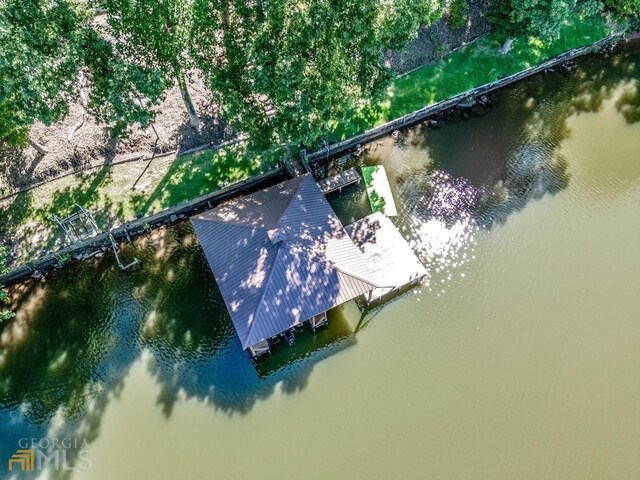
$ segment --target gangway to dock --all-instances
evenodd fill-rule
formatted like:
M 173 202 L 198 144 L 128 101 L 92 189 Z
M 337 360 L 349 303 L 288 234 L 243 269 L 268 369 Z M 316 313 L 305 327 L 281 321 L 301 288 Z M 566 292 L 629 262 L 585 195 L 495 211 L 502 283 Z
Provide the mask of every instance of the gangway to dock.
M 321 191 L 326 195 L 337 190 L 341 191 L 345 187 L 360 182 L 361 177 L 355 167 L 346 170 L 336 175 L 324 179 L 318 182 L 318 185 Z

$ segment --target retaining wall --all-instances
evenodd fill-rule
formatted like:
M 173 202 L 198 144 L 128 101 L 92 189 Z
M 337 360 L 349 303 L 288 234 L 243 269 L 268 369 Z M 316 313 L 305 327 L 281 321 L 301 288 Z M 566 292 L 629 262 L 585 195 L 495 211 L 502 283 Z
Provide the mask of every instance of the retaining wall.
M 58 264 L 61 257 L 70 256 L 76 258 L 107 244 L 109 233 L 118 239 L 145 233 L 148 228 L 171 222 L 172 217 L 181 217 L 201 209 L 209 208 L 229 198 L 262 188 L 284 178 L 282 170 L 278 168 L 226 187 L 150 216 L 128 222 L 110 231 L 98 235 L 75 245 L 63 248 L 0 276 L 0 284 L 9 285 L 30 276 L 37 270 L 45 270 Z M 305 157 L 306 161 L 313 163 L 320 163 L 340 154 L 354 149 L 388 134 L 398 129 L 403 128 L 454 107 L 465 100 L 483 95 L 581 56 L 598 50 L 619 40 L 620 36 L 609 36 L 593 44 L 571 50 L 540 64 L 512 75 L 481 86 L 429 106 L 420 109 L 343 141 L 332 144 Z

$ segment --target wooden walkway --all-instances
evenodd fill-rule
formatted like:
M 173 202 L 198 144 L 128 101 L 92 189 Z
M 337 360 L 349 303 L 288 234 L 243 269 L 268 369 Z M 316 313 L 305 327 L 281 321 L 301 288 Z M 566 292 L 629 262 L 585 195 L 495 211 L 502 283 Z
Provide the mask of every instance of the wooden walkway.
M 417 283 L 427 272 L 399 231 L 388 217 L 381 212 L 376 212 L 345 227 L 354 244 L 359 247 L 366 257 L 368 265 L 376 282 L 381 288 L 374 289 L 368 298 L 369 303 L 375 302 L 385 296 L 394 292 L 399 292 L 405 288 Z
M 356 168 L 351 168 L 336 175 L 329 177 L 318 182 L 318 185 L 321 191 L 325 194 L 341 189 L 346 186 L 359 182 L 361 178 Z

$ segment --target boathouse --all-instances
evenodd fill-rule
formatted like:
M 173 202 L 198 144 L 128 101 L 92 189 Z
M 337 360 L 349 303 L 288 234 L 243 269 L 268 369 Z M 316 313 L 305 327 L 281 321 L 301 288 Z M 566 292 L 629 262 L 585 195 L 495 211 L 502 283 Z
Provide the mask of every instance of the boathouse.
M 213 273 L 244 349 L 256 356 L 269 351 L 269 338 L 284 334 L 307 320 L 314 328 L 327 321 L 326 311 L 378 287 L 364 254 L 352 241 L 311 175 L 303 175 L 247 196 L 232 200 L 191 219 L 200 243 Z

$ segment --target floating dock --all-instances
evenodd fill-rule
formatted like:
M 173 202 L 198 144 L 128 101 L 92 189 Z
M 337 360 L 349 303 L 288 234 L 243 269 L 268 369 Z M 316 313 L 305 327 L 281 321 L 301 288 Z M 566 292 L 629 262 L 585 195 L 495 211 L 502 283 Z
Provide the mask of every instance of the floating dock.
M 364 255 L 375 280 L 381 288 L 374 288 L 367 296 L 368 303 L 372 303 L 389 294 L 398 293 L 406 288 L 416 284 L 427 274 L 426 270 L 391 220 L 383 212 L 376 212 L 345 227 L 354 244 L 360 248 Z
M 355 168 L 351 168 L 336 175 L 329 177 L 318 182 L 318 185 L 320 189 L 325 195 L 334 191 L 339 190 L 351 184 L 357 183 L 361 180 L 361 176 Z
M 388 216 L 397 216 L 397 209 L 393 197 L 390 185 L 383 165 L 369 166 L 362 167 L 363 176 L 372 211 L 375 212 L 383 212 Z

